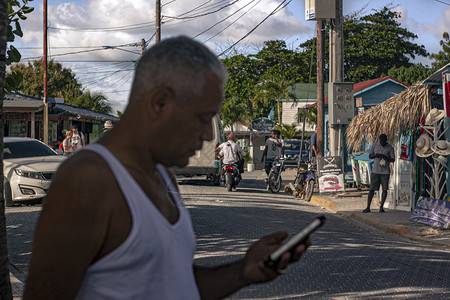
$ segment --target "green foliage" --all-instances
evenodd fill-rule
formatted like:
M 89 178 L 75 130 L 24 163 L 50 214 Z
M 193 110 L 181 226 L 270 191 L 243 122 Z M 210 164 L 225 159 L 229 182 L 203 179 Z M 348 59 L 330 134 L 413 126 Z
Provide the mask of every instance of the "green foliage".
M 279 130 L 282 136 L 286 139 L 293 139 L 302 132 L 301 130 L 297 130 L 296 128 L 296 124 L 294 123 L 290 124 L 290 125 L 282 123 L 275 126 L 275 128 Z
M 436 54 L 432 54 L 431 53 L 430 58 L 435 60 L 432 63 L 433 70 L 437 70 L 449 63 L 450 63 L 450 40 L 449 33 L 444 31 L 443 36 L 443 40 L 440 41 L 440 45 L 442 46 L 442 50 L 440 51 Z
M 421 64 L 416 64 L 418 65 L 414 65 L 407 67 L 403 66 L 399 67 L 393 67 L 389 70 L 387 75 L 391 76 L 407 84 L 411 85 L 417 82 L 425 79 L 432 74 L 432 70 Z
M 117 110 L 116 112 L 118 117 L 121 118 L 123 114 L 123 112 Z
M 25 20 L 28 18 L 24 15 L 30 13 L 35 9 L 32 7 L 25 6 L 30 2 L 34 0 L 22 0 L 23 6 L 19 0 L 8 0 L 8 15 L 7 38 L 7 43 L 9 44 L 15 41 L 15 36 L 23 37 L 23 33 L 20 24 L 19 20 Z M 6 64 L 9 65 L 13 63 L 19 62 L 21 58 L 21 54 L 13 45 L 9 45 L 6 50 Z M 17 74 L 12 74 L 6 80 L 4 88 L 5 93 L 10 93 L 14 86 L 18 86 L 23 78 Z
M 108 102 L 106 97 L 102 94 L 97 92 L 84 91 L 81 85 L 76 78 L 76 76 L 70 68 L 63 67 L 60 63 L 50 60 L 47 64 L 47 77 L 48 81 L 47 88 L 47 97 L 64 98 L 65 104 L 81 107 L 100 112 L 107 113 L 111 112 L 111 107 Z M 7 80 L 14 80 L 10 77 L 20 76 L 24 79 L 14 87 L 13 91 L 19 92 L 26 95 L 41 98 L 43 97 L 43 59 L 30 62 L 26 65 L 21 63 L 12 65 L 7 75 Z
M 298 113 L 297 115 L 301 117 L 303 119 L 304 116 L 306 116 L 306 122 L 311 125 L 317 125 L 317 107 L 313 107 L 311 108 L 305 109 L 301 109 Z
M 418 36 L 399 26 L 401 25 L 395 20 L 401 17 L 400 13 L 390 11 L 387 7 L 383 7 L 380 11 L 377 11 L 373 14 L 365 16 L 358 20 L 356 19 L 347 20 L 344 24 L 344 68 L 346 72 L 346 80 L 352 82 L 358 82 L 370 79 L 381 77 L 387 74 L 390 68 L 397 67 L 408 67 L 412 65 L 409 59 L 418 56 L 426 56 L 427 53 L 423 45 L 420 46 L 409 42 Z

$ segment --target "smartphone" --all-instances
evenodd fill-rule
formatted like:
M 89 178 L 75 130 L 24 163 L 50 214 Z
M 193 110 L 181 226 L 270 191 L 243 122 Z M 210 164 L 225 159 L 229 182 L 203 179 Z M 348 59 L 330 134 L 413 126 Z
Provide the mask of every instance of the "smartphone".
M 322 215 L 317 217 L 310 223 L 300 231 L 292 237 L 276 250 L 269 255 L 265 260 L 264 263 L 267 267 L 271 267 L 275 266 L 278 262 L 282 254 L 289 251 L 294 251 L 295 248 L 300 244 L 313 232 L 325 223 L 326 219 L 325 216 Z

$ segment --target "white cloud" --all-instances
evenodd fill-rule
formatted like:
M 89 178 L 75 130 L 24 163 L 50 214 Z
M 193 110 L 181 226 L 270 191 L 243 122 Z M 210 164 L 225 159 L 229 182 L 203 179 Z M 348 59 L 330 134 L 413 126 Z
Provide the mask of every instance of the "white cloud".
M 154 2 L 143 0 L 90 0 L 78 2 L 56 2 L 48 7 L 48 19 L 50 28 L 48 32 L 49 55 L 73 70 L 85 87 L 91 90 L 104 91 L 116 110 L 123 111 L 131 82 L 132 76 L 121 70 L 134 67 L 132 63 L 105 63 L 99 64 L 80 61 L 107 60 L 137 60 L 139 56 L 141 39 L 149 40 L 155 33 L 155 11 Z M 162 37 L 184 34 L 193 37 L 212 26 L 212 28 L 196 38 L 215 51 L 240 39 L 271 13 L 281 3 L 276 0 L 255 0 L 227 1 L 233 5 L 220 9 L 227 2 L 221 1 L 190 0 L 170 2 L 162 7 Z M 311 31 L 310 27 L 293 15 L 288 6 L 270 17 L 257 29 L 238 45 L 262 44 L 265 40 L 288 38 L 297 34 L 305 34 Z M 42 47 L 43 32 L 42 4 L 39 4 L 27 20 L 21 23 L 25 36 L 17 43 L 22 45 Z M 73 48 L 71 47 L 106 46 L 114 46 L 135 43 L 136 47 L 127 47 L 122 49 L 139 53 L 135 54 L 124 51 L 110 49 L 95 51 L 91 48 Z M 42 56 L 42 49 L 22 50 L 23 57 Z M 174 19 L 166 16 L 191 16 L 205 14 L 207 15 L 192 19 Z M 82 29 L 97 29 L 99 28 L 117 28 L 109 31 L 87 31 Z M 134 24 L 135 30 L 123 30 Z M 77 54 L 58 56 L 72 52 L 82 52 Z M 215 10 L 219 10 L 214 13 L 206 14 Z M 71 28 L 76 30 L 59 30 Z

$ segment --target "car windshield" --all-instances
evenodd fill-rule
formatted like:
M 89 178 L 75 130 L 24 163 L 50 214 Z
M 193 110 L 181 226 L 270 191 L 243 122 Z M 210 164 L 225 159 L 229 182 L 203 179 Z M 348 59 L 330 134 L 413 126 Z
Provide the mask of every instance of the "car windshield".
M 289 143 L 285 142 L 285 151 L 299 151 L 300 149 L 300 142 L 298 143 Z M 304 141 L 303 144 L 303 150 L 307 149 L 308 145 L 307 142 Z
M 37 141 L 21 141 L 19 142 L 9 142 L 4 144 L 4 149 L 3 151 L 4 159 L 11 159 L 31 157 L 48 156 L 58 155 L 54 151 L 47 146 Z

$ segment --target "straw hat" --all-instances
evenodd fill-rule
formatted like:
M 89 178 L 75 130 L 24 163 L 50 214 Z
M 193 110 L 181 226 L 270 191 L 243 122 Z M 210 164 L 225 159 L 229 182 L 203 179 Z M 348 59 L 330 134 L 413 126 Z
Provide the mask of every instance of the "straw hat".
M 112 121 L 108 120 L 106 122 L 105 120 L 103 131 L 106 131 L 112 129 L 113 127 Z
M 445 166 L 447 165 L 447 160 L 446 156 L 440 155 L 439 156 L 435 158 L 435 159 Z
M 433 108 L 429 113 L 426 118 L 425 121 L 425 125 L 432 125 L 437 122 L 443 118 L 445 114 L 444 110 L 439 110 L 435 108 Z
M 450 142 L 449 142 L 445 140 L 438 140 L 438 141 L 431 143 L 431 149 L 437 154 L 445 156 L 450 154 Z
M 416 147 L 415 152 L 418 157 L 427 157 L 432 155 L 433 153 L 434 152 L 430 149 L 431 139 L 429 135 L 425 133 L 421 134 L 416 142 Z

